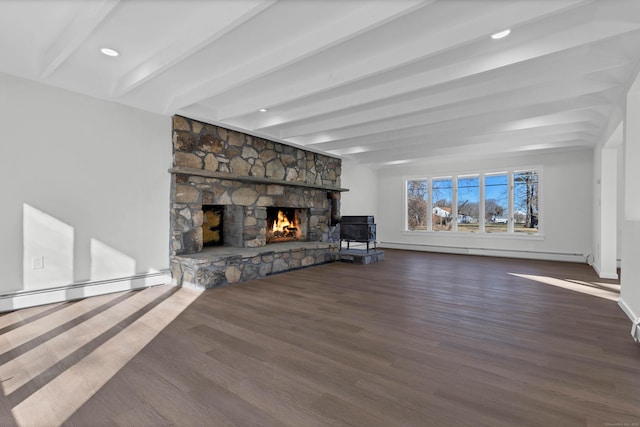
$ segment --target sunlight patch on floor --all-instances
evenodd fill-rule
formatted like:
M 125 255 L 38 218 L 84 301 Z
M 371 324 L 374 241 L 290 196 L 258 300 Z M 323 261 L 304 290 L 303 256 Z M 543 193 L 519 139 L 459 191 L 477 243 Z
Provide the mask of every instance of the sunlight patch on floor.
M 98 338 L 112 327 L 122 321 L 128 316 L 140 309 L 157 297 L 152 291 L 158 292 L 159 287 L 154 289 L 150 289 L 146 292 L 139 292 L 127 299 L 59 334 L 50 339 L 45 343 L 29 350 L 12 359 L 0 367 L 0 378 L 11 378 L 4 382 L 5 396 L 12 393 L 49 369 L 52 365 L 79 350 L 88 343 Z
M 531 280 L 553 286 L 589 295 L 614 301 L 618 301 L 619 297 L 619 293 L 620 285 L 612 284 L 593 282 L 588 282 L 571 279 L 559 279 L 547 276 L 533 275 L 513 273 L 509 273 L 510 275 Z
M 0 366 L 3 378 L 10 379 L 3 384 L 3 395 L 9 398 L 11 393 L 48 369 L 55 369 L 57 363 L 67 355 L 98 338 L 103 333 L 139 310 L 156 299 L 161 301 L 85 356 L 80 360 L 19 402 L 11 410 L 16 423 L 21 426 L 42 425 L 60 425 L 76 411 L 182 312 L 199 296 L 200 292 L 188 289 L 160 286 L 147 289 L 70 329 L 68 338 L 63 333 Z M 35 367 L 27 359 L 40 362 Z
M 117 297 L 117 293 L 83 300 L 81 304 L 68 304 L 55 312 L 28 324 L 13 328 L 2 334 L 3 342 L 0 348 L 0 352 L 3 356 L 7 352 L 15 350 L 33 340 L 38 339 L 44 335 L 48 334 L 67 323 L 87 314 L 100 306 Z M 17 316 L 8 315 L 7 318 L 16 318 Z

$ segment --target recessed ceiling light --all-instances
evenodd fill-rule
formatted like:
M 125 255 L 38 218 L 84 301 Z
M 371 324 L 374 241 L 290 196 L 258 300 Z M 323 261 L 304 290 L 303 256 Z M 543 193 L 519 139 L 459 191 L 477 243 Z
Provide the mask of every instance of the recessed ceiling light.
M 269 110 L 266 108 L 263 108 L 259 109 L 259 112 L 266 112 Z
M 119 52 L 113 49 L 107 48 L 101 48 L 101 53 L 108 56 L 115 57 L 119 55 Z
M 492 34 L 491 38 L 494 39 L 500 39 L 505 37 L 509 35 L 511 30 L 510 29 L 506 29 L 506 30 L 493 34 Z

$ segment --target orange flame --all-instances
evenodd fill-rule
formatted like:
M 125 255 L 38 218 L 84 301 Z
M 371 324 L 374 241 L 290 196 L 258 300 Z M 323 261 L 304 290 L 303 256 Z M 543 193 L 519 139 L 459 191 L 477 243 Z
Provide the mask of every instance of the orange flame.
M 268 242 L 272 240 L 277 241 L 294 240 L 300 237 L 299 225 L 297 215 L 293 214 L 294 218 L 288 218 L 286 214 L 282 210 L 278 210 L 277 215 L 277 219 L 274 219 L 273 224 L 268 234 L 267 238 Z
M 283 232 L 286 228 L 291 226 L 295 226 L 294 224 L 290 222 L 284 213 L 280 210 L 278 212 L 278 217 L 276 221 L 275 220 L 272 229 L 273 232 L 279 231 Z

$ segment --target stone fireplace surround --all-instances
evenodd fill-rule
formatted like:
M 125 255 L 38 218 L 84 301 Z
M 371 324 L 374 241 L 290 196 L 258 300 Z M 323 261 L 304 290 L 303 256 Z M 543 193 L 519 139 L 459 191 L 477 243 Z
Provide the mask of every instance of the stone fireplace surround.
M 285 271 L 339 260 L 339 224 L 333 226 L 332 216 L 339 219 L 339 206 L 340 192 L 348 190 L 340 188 L 341 159 L 320 154 L 179 116 L 173 116 L 173 162 L 171 186 L 170 250 L 172 279 L 175 285 L 205 289 L 258 278 Z M 280 207 L 305 209 L 306 241 L 267 244 L 266 240 L 267 207 Z M 203 247 L 202 231 L 203 205 L 224 206 L 224 246 Z

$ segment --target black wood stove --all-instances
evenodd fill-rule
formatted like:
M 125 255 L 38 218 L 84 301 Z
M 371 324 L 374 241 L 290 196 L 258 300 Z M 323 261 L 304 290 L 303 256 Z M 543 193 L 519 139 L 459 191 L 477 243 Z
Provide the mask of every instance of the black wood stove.
M 347 249 L 349 249 L 350 242 L 359 242 L 366 243 L 367 247 L 367 252 L 369 252 L 369 246 L 373 241 L 374 249 L 376 248 L 376 226 L 373 216 L 342 216 L 340 223 L 340 241 L 347 241 Z

